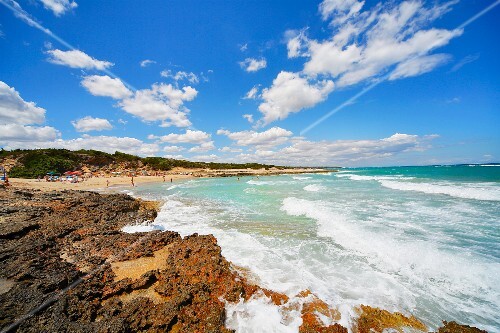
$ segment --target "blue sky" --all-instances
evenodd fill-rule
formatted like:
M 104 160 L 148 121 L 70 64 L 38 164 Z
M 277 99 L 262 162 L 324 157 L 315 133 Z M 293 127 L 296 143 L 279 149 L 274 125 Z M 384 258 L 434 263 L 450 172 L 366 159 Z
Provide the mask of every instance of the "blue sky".
M 260 162 L 284 165 L 327 165 L 362 166 L 500 162 L 499 64 L 499 1 L 372 1 L 346 0 L 300 1 L 156 1 L 0 0 L 0 146 L 6 149 L 48 147 L 75 149 L 96 149 L 112 152 L 117 150 L 145 156 L 153 155 L 204 161 Z

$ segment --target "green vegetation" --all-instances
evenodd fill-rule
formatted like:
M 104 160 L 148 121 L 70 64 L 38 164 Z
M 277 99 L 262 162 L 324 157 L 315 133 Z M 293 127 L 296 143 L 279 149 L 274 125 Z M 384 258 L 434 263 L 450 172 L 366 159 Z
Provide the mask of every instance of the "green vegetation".
M 166 171 L 175 167 L 190 168 L 221 169 L 244 169 L 248 168 L 257 169 L 275 167 L 272 165 L 266 165 L 255 163 L 235 164 L 237 163 L 216 163 L 194 162 L 183 160 L 170 159 L 159 157 L 150 157 L 142 158 L 137 156 L 124 153 L 118 151 L 112 154 L 94 150 L 84 150 L 72 151 L 64 149 L 48 149 L 22 150 L 18 149 L 10 151 L 0 149 L 0 166 L 5 158 L 10 158 L 17 159 L 18 163 L 10 171 L 10 177 L 29 178 L 34 178 L 45 175 L 48 172 L 55 172 L 59 173 L 80 169 L 84 164 L 90 167 L 99 167 L 110 166 L 114 164 L 122 164 L 125 168 L 132 169 L 138 168 L 142 165 L 146 166 L 153 170 L 162 171 Z

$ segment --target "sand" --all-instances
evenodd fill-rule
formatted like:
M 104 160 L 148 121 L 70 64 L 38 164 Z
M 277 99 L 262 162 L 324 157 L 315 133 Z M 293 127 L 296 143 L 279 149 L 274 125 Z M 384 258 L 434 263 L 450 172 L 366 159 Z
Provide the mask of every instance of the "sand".
M 203 177 L 252 176 L 261 176 L 285 174 L 318 173 L 316 172 L 330 172 L 330 170 L 308 168 L 282 169 L 269 169 L 271 170 L 259 169 L 255 170 L 251 169 L 228 169 L 220 170 L 216 169 L 212 170 L 202 169 L 189 169 L 175 168 L 172 172 L 164 176 L 134 176 L 134 185 L 139 186 L 145 183 L 149 183 L 174 182 L 181 180 Z M 114 189 L 118 187 L 132 187 L 131 177 L 121 176 L 109 176 L 105 177 L 94 177 L 77 183 L 59 182 L 48 182 L 44 180 L 13 178 L 8 178 L 12 188 L 25 189 L 34 189 L 43 191 L 62 190 L 85 190 L 89 191 L 98 190 Z
M 58 182 L 48 182 L 44 180 L 39 181 L 35 179 L 31 179 L 9 178 L 9 182 L 12 188 L 27 189 L 34 189 L 43 191 L 62 190 L 85 190 L 89 191 L 94 190 L 99 190 L 112 189 L 119 186 L 122 187 L 132 187 L 131 181 L 131 177 L 111 177 L 107 178 L 91 178 L 78 183 Z M 159 176 L 136 176 L 134 179 L 134 185 L 139 186 L 145 183 L 157 182 L 158 183 L 163 182 L 163 177 Z M 171 178 L 174 182 L 182 179 L 186 179 L 193 178 L 193 176 L 187 175 L 170 175 L 165 177 L 165 182 L 170 182 Z M 107 182 L 109 182 L 109 186 L 107 186 Z

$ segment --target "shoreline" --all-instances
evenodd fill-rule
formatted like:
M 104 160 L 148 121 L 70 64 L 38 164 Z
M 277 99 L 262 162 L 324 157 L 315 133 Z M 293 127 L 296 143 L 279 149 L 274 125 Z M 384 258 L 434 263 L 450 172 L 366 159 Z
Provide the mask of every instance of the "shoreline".
M 17 331 L 80 329 L 115 332 L 160 330 L 171 331 L 209 331 L 232 332 L 227 316 L 240 304 L 257 299 L 267 299 L 269 306 L 275 306 L 285 316 L 300 317 L 301 323 L 298 332 L 324 332 L 347 333 L 349 329 L 339 324 L 341 314 L 307 289 L 292 297 L 260 287 L 248 281 L 244 274 L 222 256 L 221 249 L 214 236 L 194 234 L 183 238 L 173 231 L 128 233 L 120 231 L 125 226 L 155 219 L 158 209 L 157 204 L 121 194 L 104 194 L 82 191 L 61 191 L 47 192 L 28 190 L 21 191 L 8 189 L 0 191 L 0 202 L 4 210 L 0 211 L 0 248 L 4 258 L 0 262 L 0 314 L 0 328 L 10 330 L 8 325 L 49 298 L 57 296 L 53 305 L 41 309 L 33 316 L 19 323 Z M 380 332 L 386 330 L 427 332 L 428 328 L 415 317 L 363 305 L 355 308 L 358 317 L 352 318 L 355 331 L 359 333 Z M 445 323 L 439 333 L 480 333 L 485 331 L 453 322 Z M 67 286 L 73 286 L 68 293 L 59 294 L 60 290 L 66 290 Z M 22 301 L 27 295 L 30 301 L 26 304 Z
M 133 176 L 135 186 L 150 183 L 166 183 L 175 182 L 181 180 L 218 177 L 244 177 L 273 176 L 289 174 L 323 173 L 336 172 L 333 170 L 321 169 L 317 168 L 302 168 L 298 169 L 276 169 L 266 170 L 230 169 L 226 170 L 218 169 L 214 170 L 186 169 L 177 169 L 162 176 Z M 131 177 L 125 176 L 106 176 L 104 177 L 93 177 L 77 183 L 59 182 L 48 182 L 43 180 L 20 178 L 9 178 L 10 187 L 17 189 L 30 189 L 43 191 L 64 190 L 74 190 L 91 191 L 112 190 L 118 187 L 121 189 L 131 187 Z M 109 180 L 109 186 L 106 185 Z

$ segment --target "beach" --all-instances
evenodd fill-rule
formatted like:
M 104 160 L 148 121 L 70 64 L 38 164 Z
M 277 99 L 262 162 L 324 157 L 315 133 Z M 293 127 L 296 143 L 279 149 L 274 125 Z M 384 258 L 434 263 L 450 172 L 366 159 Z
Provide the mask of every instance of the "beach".
M 160 176 L 148 175 L 138 175 L 133 177 L 134 186 L 149 183 L 166 183 L 175 182 L 181 180 L 214 177 L 223 177 L 264 176 L 286 174 L 317 173 L 331 172 L 332 171 L 318 168 L 302 168 L 280 169 L 259 169 L 255 170 L 251 169 L 224 169 L 218 170 L 177 168 Z M 103 176 L 84 179 L 80 178 L 79 182 L 75 183 L 60 181 L 49 182 L 44 179 L 9 178 L 9 182 L 12 187 L 22 189 L 35 189 L 43 191 L 62 190 L 103 190 L 118 187 L 132 187 L 132 177 L 128 176 L 124 176 L 102 175 Z

